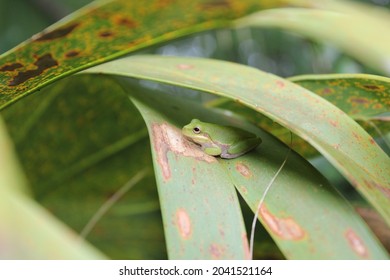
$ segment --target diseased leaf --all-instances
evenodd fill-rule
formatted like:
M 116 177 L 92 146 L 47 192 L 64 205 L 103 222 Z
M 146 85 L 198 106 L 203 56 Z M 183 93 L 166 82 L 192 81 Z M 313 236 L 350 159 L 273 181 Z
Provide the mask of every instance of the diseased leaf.
M 390 121 L 390 117 L 384 114 L 390 112 L 390 78 L 378 76 L 362 74 L 333 74 L 331 75 L 305 75 L 288 78 L 289 80 L 302 86 L 319 95 L 341 109 L 351 117 L 357 120 L 377 120 Z
M 378 141 L 382 141 L 386 142 L 383 146 L 385 150 L 387 140 L 385 134 L 390 131 L 390 79 L 385 77 L 363 74 L 332 74 L 328 75 L 305 75 L 288 78 L 290 80 L 316 93 L 338 107 L 346 113 L 352 118 L 360 123 L 364 129 Z M 307 155 L 308 149 L 308 145 L 302 145 L 302 151 Z M 282 139 L 288 139 L 288 134 L 281 135 Z
M 62 77 L 89 67 L 118 57 L 136 50 L 204 30 L 226 27 L 230 25 L 232 20 L 258 10 L 279 5 L 281 1 L 270 1 L 248 0 L 244 1 L 234 0 L 228 0 L 218 1 L 214 0 L 172 1 L 148 0 L 140 1 L 113 0 L 95 2 L 83 8 L 36 35 L 31 39 L 0 56 L 0 108 Z

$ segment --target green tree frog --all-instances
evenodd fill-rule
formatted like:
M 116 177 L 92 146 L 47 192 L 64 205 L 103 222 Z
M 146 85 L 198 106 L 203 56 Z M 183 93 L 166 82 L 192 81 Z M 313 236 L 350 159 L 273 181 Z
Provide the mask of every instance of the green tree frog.
M 203 122 L 197 119 L 193 119 L 189 124 L 185 125 L 182 129 L 183 135 L 192 141 L 201 146 L 201 148 L 206 154 L 223 158 L 229 159 L 238 157 L 250 151 L 258 146 L 263 141 L 258 137 L 256 135 L 238 128 L 234 127 L 217 125 L 215 124 Z

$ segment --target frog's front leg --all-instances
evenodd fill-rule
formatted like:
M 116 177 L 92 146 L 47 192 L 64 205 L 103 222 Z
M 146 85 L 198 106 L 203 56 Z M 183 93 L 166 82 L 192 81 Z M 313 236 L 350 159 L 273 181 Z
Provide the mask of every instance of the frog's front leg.
M 250 139 L 242 140 L 232 145 L 231 145 L 227 152 L 231 155 L 230 159 L 231 158 L 237 157 L 246 153 L 255 148 L 262 142 L 261 138 L 248 138 Z
M 208 144 L 202 144 L 202 149 L 206 154 L 214 156 L 219 156 L 221 153 L 222 152 L 220 147 L 214 144 L 210 143 Z

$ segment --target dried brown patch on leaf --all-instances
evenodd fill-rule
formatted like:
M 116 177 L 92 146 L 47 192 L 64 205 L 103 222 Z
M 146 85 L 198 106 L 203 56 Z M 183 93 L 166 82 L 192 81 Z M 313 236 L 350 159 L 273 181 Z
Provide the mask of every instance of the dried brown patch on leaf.
M 339 126 L 339 122 L 335 120 L 329 120 L 329 123 L 334 127 L 338 127 Z
M 37 36 L 33 38 L 33 40 L 38 41 L 45 41 L 52 40 L 64 37 L 71 33 L 74 29 L 80 25 L 79 23 L 75 23 L 68 26 L 61 28 L 45 33 L 46 32 L 37 35 Z
M 362 239 L 351 229 L 349 229 L 345 232 L 345 236 L 349 244 L 355 253 L 361 257 L 366 258 L 368 257 L 368 250 Z
M 248 193 L 248 189 L 244 186 L 240 186 L 239 189 L 243 194 L 247 194 Z
M 260 210 L 260 216 L 273 233 L 280 238 L 286 240 L 293 240 L 295 241 L 302 240 L 306 235 L 305 231 L 302 228 L 293 218 L 280 218 L 274 215 L 266 208 L 265 204 L 263 204 Z
M 113 32 L 109 30 L 102 30 L 104 31 L 100 31 L 98 35 L 100 36 L 98 37 L 105 38 L 109 38 L 114 36 L 114 32 Z
M 193 65 L 189 64 L 178 64 L 176 67 L 181 70 L 186 70 L 193 69 L 194 67 Z
M 367 90 L 372 91 L 383 91 L 384 89 L 384 87 L 382 86 L 370 84 L 363 84 L 362 87 Z
M 236 164 L 236 170 L 242 175 L 247 178 L 248 178 L 252 177 L 252 173 L 248 166 L 247 166 L 241 162 L 240 162 Z
M 326 95 L 334 93 L 334 90 L 331 88 L 326 88 L 322 89 L 321 93 L 322 95 Z
M 23 67 L 23 64 L 19 63 L 10 63 L 12 64 L 7 64 L 0 68 L 0 71 L 3 72 L 13 71 L 19 68 Z
M 351 97 L 350 99 L 349 97 L 349 102 L 353 103 L 351 104 L 360 105 L 366 105 L 368 106 L 371 102 L 368 98 L 360 97 Z
M 216 162 L 215 158 L 204 153 L 198 146 L 184 138 L 180 130 L 166 123 L 160 124 L 156 123 L 152 125 L 154 150 L 155 149 L 159 166 L 160 166 L 165 180 L 169 180 L 171 176 L 171 172 L 167 154 L 169 152 L 182 155 L 188 157 L 193 157 L 199 160 L 205 161 L 209 163 Z
M 187 239 L 191 236 L 192 232 L 192 225 L 191 220 L 186 210 L 182 208 L 181 208 L 177 210 L 175 214 L 175 223 L 177 227 L 178 231 L 180 235 L 183 239 Z
M 212 243 L 209 248 L 209 252 L 213 259 L 221 259 L 225 252 L 225 248 L 219 244 Z
M 279 88 L 284 88 L 285 87 L 285 83 L 281 80 L 277 80 L 276 82 L 276 86 Z
M 71 58 L 76 57 L 80 55 L 81 51 L 77 50 L 70 50 L 72 51 L 67 51 L 69 52 L 65 53 L 65 57 L 67 58 Z
M 114 21 L 117 25 L 125 27 L 129 29 L 132 29 L 137 27 L 138 26 L 137 22 L 132 19 L 128 17 L 125 17 L 121 15 L 117 15 L 119 16 L 114 16 Z
M 51 54 L 45 54 L 45 55 L 38 57 L 34 63 L 36 67 L 36 69 L 28 70 L 19 72 L 9 84 L 9 86 L 16 86 L 21 84 L 28 80 L 37 76 L 43 73 L 45 70 L 58 66 L 58 62 L 55 60 Z

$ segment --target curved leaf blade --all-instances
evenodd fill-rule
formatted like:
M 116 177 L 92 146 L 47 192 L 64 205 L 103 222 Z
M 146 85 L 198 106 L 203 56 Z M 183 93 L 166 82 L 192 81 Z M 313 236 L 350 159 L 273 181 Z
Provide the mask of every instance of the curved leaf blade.
M 306 75 L 290 77 L 289 80 L 317 94 L 335 105 L 346 113 L 352 118 L 360 123 L 368 133 L 374 137 L 378 137 L 385 143 L 383 147 L 386 152 L 386 144 L 388 148 L 386 134 L 390 129 L 390 79 L 385 77 L 363 74 L 330 74 L 328 75 Z
M 47 211 L 26 195 L 26 181 L 17 164 L 5 132 L 5 130 L 2 119 L 0 119 L 0 189 L 0 240 L 1 246 L 0 255 L 0 259 L 105 259 L 106 257 L 95 248 L 86 242 L 77 239 L 77 235 L 69 228 L 56 219 Z M 8 162 L 1 162 L 6 159 Z
M 134 56 L 89 69 L 87 73 L 100 73 L 124 75 L 167 83 L 204 91 L 223 96 L 236 100 L 255 110 L 264 114 L 285 126 L 311 144 L 327 158 L 373 205 L 384 217 L 390 225 L 390 159 L 367 133 L 355 122 L 342 111 L 315 94 L 301 87 L 279 77 L 245 66 L 226 62 L 204 59 L 151 56 Z
M 180 1 L 176 0 L 167 2 L 155 0 L 141 1 L 113 0 L 93 3 L 65 18 L 24 43 L 0 56 L 0 108 L 62 77 L 142 48 L 200 31 L 230 26 L 232 20 L 265 7 L 278 5 L 279 1 L 269 4 L 268 1 L 250 0 L 245 1 L 231 0 L 218 1 L 208 0 Z
M 0 152 L 1 150 L 0 165 L 1 172 L 0 181 L 0 190 L 3 191 L 19 193 L 26 195 L 31 194 L 31 190 L 27 186 L 27 180 L 23 173 L 21 172 L 18 160 L 15 158 L 14 151 L 14 147 L 6 131 L 3 121 L 2 117 L 0 115 Z
M 367 6 L 365 11 L 356 12 L 353 8 L 353 3 L 350 2 L 341 9 L 334 11 L 304 8 L 284 8 L 262 11 L 249 16 L 237 21 L 238 26 L 276 27 L 292 31 L 321 41 L 332 42 L 346 52 L 365 64 L 374 68 L 390 76 L 390 34 L 388 26 L 390 22 L 389 14 L 384 11 L 380 14 L 374 13 Z M 318 7 L 317 2 L 313 1 L 290 0 L 293 5 L 301 5 Z M 331 9 L 338 6 L 334 1 L 321 1 L 327 9 Z
M 290 77 L 289 80 L 319 95 L 330 102 L 335 105 L 356 120 L 377 120 L 390 121 L 390 117 L 384 114 L 390 112 L 390 78 L 372 75 L 362 74 L 332 74 L 330 75 L 306 75 Z

